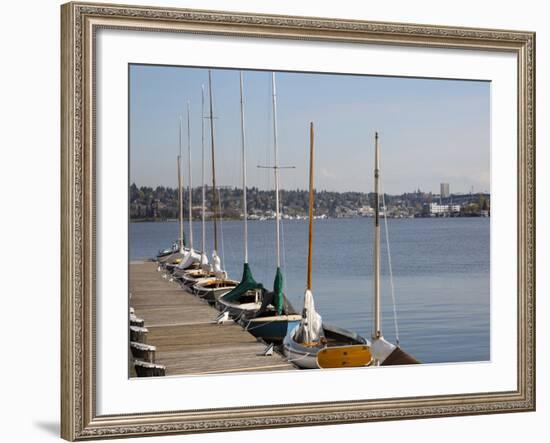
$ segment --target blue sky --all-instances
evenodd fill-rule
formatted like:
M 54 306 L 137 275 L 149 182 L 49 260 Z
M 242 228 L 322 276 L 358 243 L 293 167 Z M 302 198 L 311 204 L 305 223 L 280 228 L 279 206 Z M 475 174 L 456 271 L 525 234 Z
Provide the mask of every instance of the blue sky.
M 308 180 L 309 122 L 315 122 L 315 181 L 317 189 L 367 192 L 372 190 L 374 131 L 380 133 L 382 179 L 383 191 L 394 194 L 420 189 L 438 193 L 441 181 L 450 183 L 452 192 L 490 191 L 490 82 L 430 79 L 276 72 L 279 160 L 281 165 L 293 165 L 297 168 L 281 172 L 281 189 L 306 189 Z M 188 99 L 191 105 L 191 140 L 193 185 L 200 185 L 201 157 L 201 84 L 208 91 L 208 70 L 200 68 L 130 65 L 130 181 L 140 186 L 176 186 L 176 164 L 180 115 L 184 120 L 183 147 L 185 180 L 187 180 L 187 145 L 186 108 Z M 273 157 L 273 142 L 271 100 L 271 73 L 264 71 L 244 71 L 245 117 L 249 185 L 271 190 L 273 186 L 272 171 L 256 168 L 258 164 L 271 164 Z M 239 71 L 213 69 L 217 180 L 220 185 L 239 185 L 241 181 Z M 204 120 L 208 171 L 210 159 L 209 120 Z

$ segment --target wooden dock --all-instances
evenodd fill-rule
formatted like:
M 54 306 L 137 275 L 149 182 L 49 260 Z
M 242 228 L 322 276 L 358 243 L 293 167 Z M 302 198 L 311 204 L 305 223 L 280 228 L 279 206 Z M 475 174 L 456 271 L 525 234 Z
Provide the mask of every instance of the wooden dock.
M 131 262 L 130 267 L 129 289 L 131 294 L 130 305 L 135 309 L 135 315 L 144 320 L 147 331 L 147 344 L 156 346 L 155 363 L 166 366 L 166 375 L 201 374 L 209 374 L 239 372 L 288 370 L 295 369 L 293 365 L 285 361 L 281 354 L 275 353 L 271 356 L 262 356 L 265 345 L 233 321 L 218 325 L 215 320 L 219 312 L 198 297 L 184 290 L 179 284 L 163 278 L 161 272 L 157 272 L 157 264 L 152 262 Z

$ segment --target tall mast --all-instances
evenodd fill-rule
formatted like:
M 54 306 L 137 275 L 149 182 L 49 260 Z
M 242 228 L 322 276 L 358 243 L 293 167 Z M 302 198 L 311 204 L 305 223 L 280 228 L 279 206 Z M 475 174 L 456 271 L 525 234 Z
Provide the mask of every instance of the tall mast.
M 312 249 L 313 227 L 313 217 L 314 195 L 313 185 L 314 181 L 313 175 L 314 176 L 313 168 L 314 160 L 313 162 L 314 150 L 314 126 L 313 122 L 310 122 L 310 154 L 309 177 L 309 221 L 308 244 L 308 253 L 307 276 L 307 280 L 306 289 L 311 290 L 312 288 Z
M 182 144 L 182 120 L 180 116 L 179 135 L 179 154 L 177 158 L 178 164 L 178 182 L 179 216 L 179 240 L 180 252 L 183 252 L 184 246 L 184 241 L 183 218 L 183 196 L 182 189 L 181 166 Z
M 181 189 L 181 166 L 180 157 L 178 154 L 177 159 L 177 170 L 178 192 L 178 208 L 179 236 L 178 240 L 180 252 L 183 247 L 182 221 Z
M 244 122 L 244 110 L 243 87 L 243 74 L 241 70 L 240 75 L 240 100 L 241 122 L 241 132 L 242 154 L 242 175 L 243 197 L 243 210 L 244 232 L 244 262 L 248 264 L 248 236 L 247 213 L 247 192 L 246 149 L 245 129 Z
M 205 148 L 204 125 L 204 121 L 205 95 L 204 84 L 201 87 L 202 94 L 201 101 L 201 145 L 202 163 L 201 167 L 202 193 L 202 212 L 201 216 L 202 218 L 201 222 L 202 226 L 202 234 L 201 251 L 205 254 Z
M 212 79 L 211 70 L 208 71 L 209 83 L 210 120 L 211 146 L 211 153 L 212 175 L 212 181 L 213 203 L 214 209 L 213 207 L 214 218 L 213 222 L 214 228 L 214 250 L 216 253 L 218 248 L 217 233 L 217 212 L 218 206 L 216 185 L 215 162 L 215 152 L 214 129 L 213 106 L 213 100 Z
M 274 150 L 274 163 L 275 187 L 276 233 L 276 247 L 277 267 L 280 268 L 280 221 L 279 198 L 279 171 L 278 156 L 277 133 L 277 116 L 276 93 L 275 72 L 272 72 L 272 97 L 273 119 Z
M 374 263 L 374 325 L 373 338 L 379 338 L 382 336 L 381 332 L 380 309 L 380 234 L 379 211 L 379 176 L 380 172 L 379 161 L 379 150 L 378 131 L 375 134 L 375 150 L 374 173 L 374 188 L 375 198 L 374 204 L 375 218 L 374 241 L 374 255 L 373 259 Z
M 193 248 L 193 241 L 192 218 L 192 178 L 191 169 L 192 171 L 191 162 L 191 146 L 190 123 L 190 103 L 188 100 L 187 105 L 187 121 L 188 155 L 188 194 L 189 198 L 188 207 L 188 213 L 189 221 L 188 219 L 189 227 L 189 247 L 191 251 Z

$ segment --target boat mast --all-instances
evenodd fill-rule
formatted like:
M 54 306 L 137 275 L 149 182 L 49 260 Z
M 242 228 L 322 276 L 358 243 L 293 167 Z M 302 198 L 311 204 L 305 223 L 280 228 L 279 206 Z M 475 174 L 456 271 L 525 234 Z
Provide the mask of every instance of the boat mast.
M 201 249 L 202 253 L 205 253 L 205 148 L 204 125 L 204 115 L 205 99 L 205 95 L 204 84 L 201 87 L 202 94 L 201 101 L 201 145 L 202 163 L 201 167 L 202 193 L 202 212 L 201 216 L 202 218 L 201 222 L 202 228 L 202 240 Z
M 381 337 L 380 305 L 380 234 L 379 211 L 379 181 L 380 177 L 379 156 L 379 150 L 378 131 L 375 134 L 375 150 L 374 173 L 374 211 L 375 215 L 374 242 L 374 255 L 373 259 L 374 263 L 374 325 L 373 338 L 377 339 Z
M 212 79 L 211 70 L 208 71 L 209 85 L 210 118 L 211 148 L 212 181 L 213 203 L 214 208 L 213 209 L 214 218 L 213 216 L 214 236 L 214 251 L 217 255 L 218 244 L 217 237 L 217 212 L 218 206 L 216 185 L 215 162 L 215 153 L 214 130 L 213 105 L 213 100 Z
M 274 163 L 275 187 L 276 233 L 276 248 L 277 268 L 280 268 L 280 220 L 279 197 L 279 173 L 278 156 L 277 133 L 277 116 L 276 93 L 275 72 L 272 72 L 272 97 L 273 119 L 274 150 Z
M 311 291 L 312 287 L 312 249 L 313 227 L 313 208 L 314 204 L 313 175 L 314 136 L 314 126 L 313 122 L 310 122 L 310 154 L 309 177 L 309 222 L 308 245 L 308 253 L 307 276 L 306 289 Z
M 177 158 L 178 166 L 178 187 L 179 209 L 179 240 L 180 252 L 183 253 L 184 247 L 184 241 L 183 218 L 183 195 L 182 190 L 181 167 L 182 143 L 182 120 L 180 115 L 179 136 L 179 154 Z
M 193 250 L 193 241 L 192 218 L 192 190 L 191 157 L 191 146 L 190 123 L 190 103 L 188 100 L 187 105 L 187 121 L 188 155 L 188 176 L 189 174 L 188 183 L 188 194 L 189 198 L 188 207 L 188 213 L 189 221 L 188 219 L 189 227 L 189 246 L 190 250 Z
M 243 204 L 244 237 L 244 262 L 248 264 L 248 236 L 247 213 L 247 180 L 246 167 L 246 142 L 245 137 L 244 114 L 243 84 L 243 73 L 241 70 L 240 75 L 240 100 L 241 122 L 241 132 L 242 154 L 242 168 Z

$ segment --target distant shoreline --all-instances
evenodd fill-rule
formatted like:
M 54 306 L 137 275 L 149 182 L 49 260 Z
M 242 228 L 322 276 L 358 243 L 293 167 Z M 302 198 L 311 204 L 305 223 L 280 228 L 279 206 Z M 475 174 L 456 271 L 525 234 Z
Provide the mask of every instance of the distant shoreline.
M 429 216 L 407 217 L 393 217 L 389 216 L 388 219 L 402 220 L 413 219 L 433 219 L 466 218 L 490 218 L 490 215 L 457 215 L 453 216 Z M 139 219 L 131 218 L 129 222 L 136 223 L 151 223 L 178 222 L 178 219 L 163 219 L 141 218 Z M 374 217 L 364 216 L 351 216 L 349 217 L 322 217 L 316 218 L 316 220 L 337 220 L 360 219 L 371 219 Z M 309 219 L 307 217 L 282 218 L 283 221 L 305 221 Z M 271 216 L 270 218 L 260 219 L 249 218 L 248 222 L 262 222 L 275 220 Z M 223 221 L 242 221 L 242 217 L 240 218 L 223 218 Z M 192 222 L 201 222 L 201 218 L 194 218 Z M 207 219 L 206 222 L 212 222 L 214 219 Z M 189 220 L 185 219 L 186 223 Z

